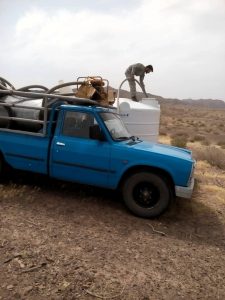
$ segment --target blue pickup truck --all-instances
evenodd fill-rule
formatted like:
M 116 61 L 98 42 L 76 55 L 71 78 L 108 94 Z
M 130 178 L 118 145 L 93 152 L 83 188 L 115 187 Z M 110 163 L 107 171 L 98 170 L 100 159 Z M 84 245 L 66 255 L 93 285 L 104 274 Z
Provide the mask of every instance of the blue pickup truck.
M 122 194 L 124 202 L 130 211 L 138 216 L 149 218 L 158 216 L 166 210 L 175 196 L 187 198 L 191 197 L 194 185 L 194 179 L 193 175 L 195 162 L 192 157 L 191 151 L 166 145 L 143 141 L 129 133 L 117 113 L 111 108 L 107 108 L 87 102 L 83 105 L 78 101 L 71 103 L 67 100 L 71 97 L 62 97 L 53 95 L 56 99 L 50 108 L 45 109 L 45 113 L 39 121 L 18 117 L 13 111 L 17 102 L 17 110 L 23 113 L 27 109 L 21 96 L 10 95 L 3 91 L 0 101 L 0 172 L 4 172 L 4 166 L 7 164 L 13 168 L 37 173 L 46 174 L 53 178 L 90 185 L 102 187 L 114 190 L 119 189 Z M 32 130 L 29 126 L 25 128 L 28 123 L 34 125 Z

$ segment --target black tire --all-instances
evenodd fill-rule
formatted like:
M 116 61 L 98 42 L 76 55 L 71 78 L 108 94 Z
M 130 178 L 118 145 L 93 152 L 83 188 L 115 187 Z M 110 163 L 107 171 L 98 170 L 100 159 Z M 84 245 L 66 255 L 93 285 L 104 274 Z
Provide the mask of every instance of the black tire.
M 3 172 L 3 160 L 1 156 L 1 153 L 0 156 L 0 180 L 2 178 Z
M 169 185 L 165 179 L 160 176 L 156 174 L 145 172 L 141 172 L 132 175 L 126 179 L 124 185 L 123 183 L 122 192 L 124 201 L 129 210 L 139 217 L 150 218 L 156 217 L 162 214 L 168 207 L 170 203 L 172 198 Z

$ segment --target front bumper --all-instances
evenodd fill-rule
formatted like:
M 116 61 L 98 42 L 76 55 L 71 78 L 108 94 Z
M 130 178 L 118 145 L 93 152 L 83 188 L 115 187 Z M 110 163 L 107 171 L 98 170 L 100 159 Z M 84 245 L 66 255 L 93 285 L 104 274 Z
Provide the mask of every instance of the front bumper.
M 175 186 L 175 193 L 177 197 L 187 198 L 189 199 L 191 198 L 194 187 L 194 177 L 193 177 L 190 182 L 189 186 L 185 187 L 181 186 Z

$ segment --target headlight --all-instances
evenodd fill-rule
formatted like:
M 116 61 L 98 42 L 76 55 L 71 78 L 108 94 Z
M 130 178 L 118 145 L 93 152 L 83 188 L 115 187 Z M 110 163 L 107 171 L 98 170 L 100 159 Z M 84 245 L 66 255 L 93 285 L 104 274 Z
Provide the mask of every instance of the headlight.
M 190 175 L 188 182 L 188 187 L 190 185 L 192 178 L 194 174 L 194 172 L 196 165 L 196 160 L 193 161 L 191 172 Z

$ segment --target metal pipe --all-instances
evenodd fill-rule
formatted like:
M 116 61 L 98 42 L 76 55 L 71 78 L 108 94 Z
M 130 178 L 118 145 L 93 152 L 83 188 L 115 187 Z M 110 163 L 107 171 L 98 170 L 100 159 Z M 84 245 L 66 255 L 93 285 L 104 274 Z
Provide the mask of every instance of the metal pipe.
M 15 90 L 0 90 L 0 94 L 10 95 L 14 95 L 24 97 L 30 97 L 36 99 L 44 98 L 45 97 L 55 99 L 66 100 L 72 103 L 83 104 L 81 103 L 86 104 L 102 106 L 96 101 L 84 98 L 80 98 L 69 96 L 65 96 L 57 94 L 40 93 L 32 92 L 27 92 Z
M 19 121 L 21 121 L 33 123 L 43 124 L 44 122 L 45 121 L 37 120 L 23 118 L 13 117 L 8 117 L 0 116 L 0 119 Z
M 80 81 L 78 80 L 82 79 L 86 79 L 86 80 L 90 78 L 91 79 L 97 78 L 101 80 L 102 82 L 103 78 L 100 76 L 85 76 L 87 77 L 83 76 L 85 77 L 78 77 L 77 80 L 79 83 Z
M 17 89 L 17 91 L 26 91 L 33 88 L 37 88 L 42 89 L 47 92 L 49 89 L 47 87 L 40 85 L 31 85 L 27 86 Z
M 76 85 L 80 84 L 80 85 L 84 82 L 75 81 L 77 82 L 69 82 L 60 84 L 55 86 L 48 90 L 48 92 L 50 95 L 53 91 L 58 89 L 64 87 L 72 85 Z
M 71 93 L 69 94 L 59 94 L 58 92 L 54 93 L 53 92 L 60 88 L 67 86 L 74 85 L 79 85 L 83 84 L 83 81 L 78 81 L 82 78 L 80 76 L 77 82 L 69 82 L 57 85 L 49 89 L 47 87 L 40 85 L 31 85 L 23 87 L 19 89 L 15 89 L 13 85 L 3 78 L 0 77 L 0 95 L 2 98 L 2 103 L 0 100 L 0 108 L 4 107 L 2 108 L 9 112 L 7 116 L 0 116 L 0 120 L 6 120 L 18 122 L 28 122 L 32 124 L 43 124 L 43 135 L 47 135 L 48 114 L 53 103 L 63 104 L 86 105 L 92 105 L 111 108 L 111 106 L 107 105 L 102 105 L 97 101 L 89 99 L 75 97 L 75 95 Z M 39 113 L 36 120 L 36 111 L 44 111 L 44 113 L 40 115 Z M 11 103 L 7 103 L 8 97 L 4 96 L 11 96 Z M 40 90 L 32 91 L 30 89 L 42 89 Z M 37 104 L 39 107 L 36 106 L 36 101 L 35 100 L 39 101 Z M 100 76 L 97 77 L 102 80 Z M 31 118 L 28 117 L 32 114 Z M 31 110 L 31 114 L 29 113 Z
M 17 130 L 13 129 L 1 128 L 1 131 L 8 132 L 12 133 L 12 132 L 16 133 L 20 133 L 28 135 L 35 136 L 45 137 L 45 135 L 43 133 L 31 132 L 23 130 Z
M 13 89 L 15 89 L 15 88 L 10 82 L 5 79 L 1 77 L 0 78 L 0 87 L 4 89 L 7 89 L 7 85 Z M 1 82 L 6 84 L 6 86 L 2 85 Z
M 48 98 L 46 97 L 44 97 L 43 102 L 44 106 L 43 104 L 44 108 L 44 116 L 43 120 L 44 118 L 43 129 L 43 134 L 46 135 L 47 133 L 47 121 L 48 117 L 47 102 Z
M 17 105 L 18 102 L 13 102 L 15 103 L 0 103 L 0 106 L 7 107 L 23 108 L 26 109 L 38 110 L 40 111 L 44 110 L 44 107 L 27 106 L 23 105 Z M 51 109 L 52 108 L 48 108 L 46 109 L 50 111 Z
M 0 83 L 0 88 L 4 90 L 7 90 L 7 87 Z
M 117 100 L 116 98 L 117 104 L 118 113 L 120 113 L 119 108 L 119 96 L 122 85 L 127 81 L 129 80 L 127 78 L 123 80 L 118 89 Z M 146 97 L 148 97 L 146 93 L 144 91 L 138 80 L 134 79 L 135 82 L 138 83 L 138 84 L 141 88 L 143 93 L 144 93 Z

